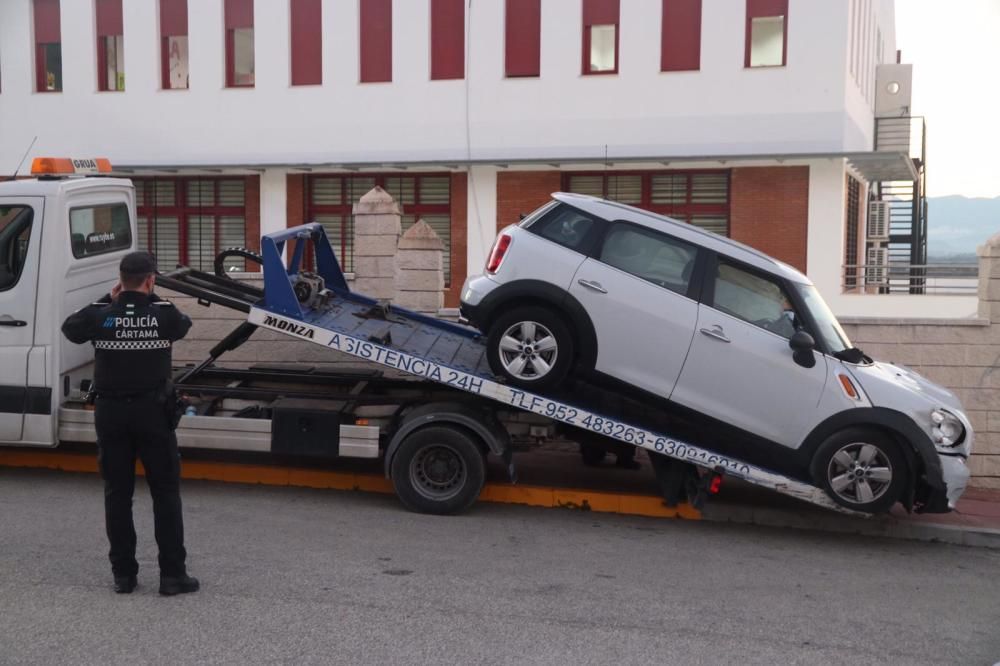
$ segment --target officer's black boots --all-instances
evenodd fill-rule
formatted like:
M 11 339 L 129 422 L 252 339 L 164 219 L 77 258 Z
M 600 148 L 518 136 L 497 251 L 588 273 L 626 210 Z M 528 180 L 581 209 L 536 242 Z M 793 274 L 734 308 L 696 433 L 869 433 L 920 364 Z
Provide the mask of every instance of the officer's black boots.
M 170 596 L 181 594 L 197 592 L 201 586 L 196 578 L 186 575 L 175 577 L 160 576 L 160 582 L 159 595 Z
M 132 593 L 137 586 L 137 577 L 134 575 L 128 575 L 124 576 L 114 576 L 114 592 L 120 594 L 127 594 Z

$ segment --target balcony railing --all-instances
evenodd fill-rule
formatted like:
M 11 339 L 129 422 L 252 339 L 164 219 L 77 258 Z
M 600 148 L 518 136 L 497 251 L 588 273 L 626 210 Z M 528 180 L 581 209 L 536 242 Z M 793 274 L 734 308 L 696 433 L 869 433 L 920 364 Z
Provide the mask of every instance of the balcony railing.
M 930 264 L 920 265 L 891 263 L 889 264 L 861 264 L 844 266 L 842 289 L 845 293 L 880 294 L 937 294 L 976 295 L 978 287 L 978 266 L 974 264 Z
M 926 124 L 923 116 L 905 116 L 903 117 L 880 117 L 875 119 L 875 150 L 904 153 L 918 162 L 918 166 L 924 164 L 926 157 Z

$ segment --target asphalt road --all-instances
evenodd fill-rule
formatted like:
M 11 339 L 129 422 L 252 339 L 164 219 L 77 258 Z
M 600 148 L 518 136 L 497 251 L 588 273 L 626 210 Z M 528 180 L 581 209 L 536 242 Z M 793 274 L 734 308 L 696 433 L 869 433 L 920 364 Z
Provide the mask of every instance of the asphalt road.
M 406 513 L 392 497 L 339 492 L 187 482 L 184 487 L 190 570 L 204 582 L 201 593 L 175 598 L 159 598 L 149 495 L 140 481 L 136 501 L 141 587 L 130 597 L 111 593 L 102 522 L 102 487 L 95 476 L 0 469 L 0 663 L 79 664 L 195 663 L 604 664 L 792 663 L 995 664 L 1000 659 L 1000 552 L 937 544 L 482 504 L 461 517 L 439 518 Z

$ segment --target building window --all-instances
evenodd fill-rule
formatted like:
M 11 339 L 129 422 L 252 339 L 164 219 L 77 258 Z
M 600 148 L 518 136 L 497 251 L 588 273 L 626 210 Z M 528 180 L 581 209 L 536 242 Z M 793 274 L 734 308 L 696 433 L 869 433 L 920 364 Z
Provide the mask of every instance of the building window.
M 291 82 L 293 86 L 304 85 L 322 85 L 322 0 L 291 0 Z
M 390 82 L 392 78 L 392 0 L 360 0 L 360 82 Z
M 618 72 L 618 56 L 619 0 L 583 0 L 583 74 L 614 74 Z
M 859 234 L 861 222 L 860 207 L 860 181 L 848 174 L 847 179 L 846 231 L 845 248 L 845 281 L 844 288 L 847 292 L 858 287 L 861 270 L 858 266 L 859 242 Z
M 103 91 L 125 91 L 122 0 L 96 0 L 97 53 L 98 71 L 98 90 Z
M 247 245 L 246 178 L 217 178 L 193 178 L 135 179 L 138 219 L 138 248 L 154 252 L 162 271 L 181 264 L 200 270 L 212 271 L 215 257 L 222 249 Z M 243 270 L 247 268 L 243 259 L 235 258 L 227 260 L 226 269 Z M 250 265 L 250 270 L 258 270 L 257 265 Z
M 59 0 L 33 0 L 34 17 L 36 84 L 36 92 L 61 92 L 63 87 L 61 48 L 60 6 Z
M 786 65 L 787 49 L 787 0 L 747 0 L 745 67 L 769 67 Z
M 541 0 L 506 0 L 505 25 L 505 76 L 510 77 L 536 77 L 540 75 L 540 66 Z
M 160 0 L 161 72 L 162 88 L 166 90 L 177 89 L 188 89 L 189 85 L 188 24 L 187 0 Z
M 729 235 L 729 202 L 730 176 L 728 171 L 704 171 L 690 172 L 668 171 L 648 172 L 616 172 L 608 174 L 589 172 L 564 174 L 562 187 L 566 191 L 595 196 L 635 206 L 652 212 L 659 213 L 721 235 Z
M 700 69 L 700 45 L 702 4 L 701 0 L 662 0 L 661 71 L 687 71 Z
M 253 87 L 255 82 L 253 0 L 225 0 L 226 58 L 226 87 Z
M 353 246 L 354 224 L 352 212 L 353 206 L 365 194 L 377 185 L 386 190 L 400 205 L 403 211 L 402 222 L 403 232 L 421 218 L 428 223 L 443 241 L 444 247 L 445 286 L 450 286 L 451 234 L 451 175 L 445 174 L 404 175 L 396 174 L 360 175 L 311 175 L 306 180 L 306 221 L 323 223 L 343 270 L 353 272 Z
M 462 79 L 464 75 L 465 25 L 464 0 L 431 0 L 431 80 Z

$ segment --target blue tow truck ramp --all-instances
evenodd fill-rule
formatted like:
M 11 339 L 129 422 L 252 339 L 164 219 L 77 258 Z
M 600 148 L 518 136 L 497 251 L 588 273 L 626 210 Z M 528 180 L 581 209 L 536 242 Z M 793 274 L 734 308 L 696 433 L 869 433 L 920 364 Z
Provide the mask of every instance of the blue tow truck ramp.
M 485 342 L 477 330 L 389 305 L 350 291 L 343 273 L 321 224 L 312 223 L 265 236 L 261 241 L 265 297 L 250 308 L 247 322 L 373 363 L 496 402 L 509 409 L 523 410 L 721 474 L 734 477 L 832 510 L 855 514 L 835 503 L 818 487 L 637 425 L 609 417 L 573 403 L 535 394 L 498 382 L 487 364 Z M 300 270 L 309 245 L 314 249 L 315 271 Z M 296 240 L 287 269 L 282 255 L 288 240 Z

